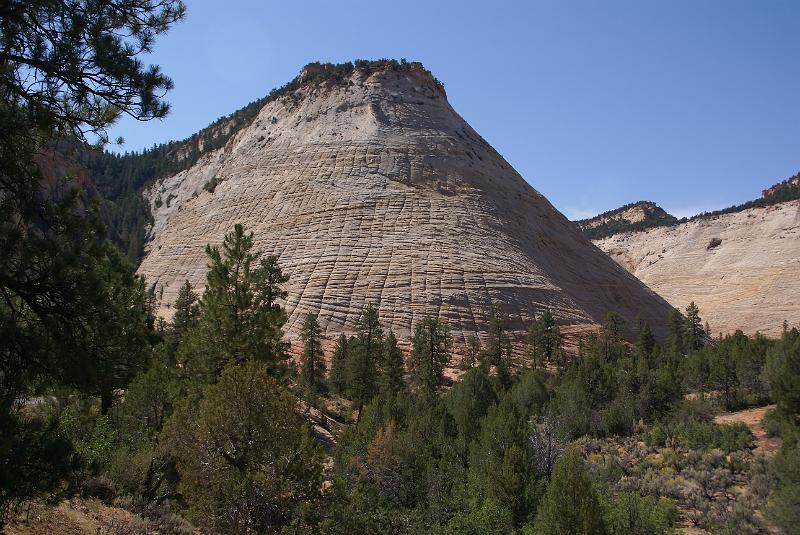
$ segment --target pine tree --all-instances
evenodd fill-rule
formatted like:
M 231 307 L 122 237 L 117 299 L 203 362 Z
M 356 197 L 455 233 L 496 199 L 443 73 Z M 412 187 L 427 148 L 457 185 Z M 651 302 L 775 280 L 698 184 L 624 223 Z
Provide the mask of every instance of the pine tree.
M 545 310 L 541 319 L 541 343 L 542 353 L 546 362 L 549 363 L 553 361 L 559 352 L 561 344 L 561 336 L 560 329 L 549 310 Z
M 726 410 L 733 410 L 736 401 L 738 382 L 736 361 L 729 351 L 729 344 L 724 344 L 716 347 L 712 347 L 703 358 L 706 358 L 708 369 L 708 384 L 712 389 L 721 391 Z
M 649 357 L 655 348 L 655 339 L 649 324 L 648 322 L 638 317 L 637 322 L 637 348 L 641 356 Z
M 529 427 L 526 417 L 509 395 L 488 409 L 486 417 L 482 419 L 479 433 L 471 448 L 470 457 L 470 480 L 475 487 L 475 494 L 483 495 L 510 509 L 515 526 L 521 526 L 532 509 L 537 472 L 530 469 L 535 460 L 532 456 L 533 452 L 529 444 Z
M 313 402 L 317 395 L 325 391 L 325 380 L 326 366 L 321 344 L 321 329 L 317 320 L 317 315 L 308 312 L 305 317 L 303 324 L 301 328 L 300 337 L 303 344 L 303 351 L 301 357 L 301 382 L 307 390 Z
M 442 382 L 444 368 L 447 364 L 449 358 L 450 336 L 447 326 L 433 317 L 425 317 L 416 325 L 412 344 L 412 350 L 409 359 L 409 370 L 414 384 L 418 391 L 426 395 L 435 395 L 437 389 Z
M 476 335 L 471 334 L 466 337 L 466 350 L 462 358 L 461 364 L 461 368 L 467 370 L 475 367 L 480 358 L 481 350 L 480 341 Z
M 603 512 L 586 470 L 584 462 L 577 448 L 571 448 L 555 466 L 551 480 L 538 509 L 534 531 L 535 535 L 560 535 L 564 534 L 605 535 L 606 531 L 603 521 Z
M 256 266 L 257 254 L 253 253 L 253 233 L 245 233 L 243 225 L 237 224 L 232 232 L 225 236 L 222 248 L 207 246 L 206 250 L 209 260 L 206 289 L 200 302 L 200 315 L 199 336 L 188 349 L 200 373 L 206 375 L 206 380 L 214 380 L 227 365 L 238 365 L 250 360 L 262 361 L 273 374 L 281 371 L 281 364 L 287 357 L 287 344 L 282 341 L 282 327 L 286 321 L 286 313 L 277 301 L 286 295 L 279 285 L 288 280 L 281 272 L 274 257 L 263 259 Z
M 296 398 L 286 391 L 256 361 L 224 369 L 217 383 L 204 387 L 202 398 L 196 406 L 181 405 L 165 426 L 164 441 L 175 461 L 180 478 L 179 490 L 191 505 L 195 519 L 203 528 L 213 533 L 275 533 L 292 524 L 300 509 L 314 503 L 319 498 L 322 481 L 323 452 L 312 436 L 303 418 L 296 413 Z
M 704 329 L 702 320 L 699 314 L 699 309 L 693 301 L 686 307 L 686 335 L 688 348 L 696 350 L 701 348 L 705 345 L 707 334 Z
M 506 318 L 502 311 L 498 305 L 493 305 L 489 311 L 489 318 L 487 346 L 484 352 L 483 359 L 490 365 L 500 365 L 501 362 L 510 360 L 511 354 L 511 349 L 510 340 L 506 332 Z
M 329 380 L 330 385 L 332 390 L 338 394 L 345 394 L 347 390 L 347 377 L 349 357 L 349 350 L 350 345 L 347 336 L 342 332 L 337 341 L 331 361 L 331 370 Z
M 0 112 L 0 326 L 0 467 L 0 532 L 6 507 L 60 483 L 53 456 L 60 452 L 48 450 L 54 430 L 36 419 L 20 418 L 16 411 L 18 398 L 39 395 L 44 387 L 65 385 L 101 399 L 101 410 L 108 411 L 114 390 L 124 388 L 149 355 L 151 321 L 144 289 L 131 265 L 108 243 L 97 212 L 80 196 L 85 187 L 59 175 L 57 185 L 43 180 L 39 165 L 51 151 L 49 144 L 59 138 L 75 137 L 84 140 L 91 133 L 104 142 L 107 128 L 124 113 L 142 121 L 165 116 L 169 109 L 162 97 L 173 85 L 157 66 L 144 66 L 140 56 L 152 48 L 155 39 L 183 17 L 184 7 L 180 1 L 115 0 L 55 2 L 46 0 L 3 3 L 0 18 L 0 86 L 3 97 Z
M 544 364 L 541 358 L 543 354 L 542 345 L 542 323 L 535 317 L 533 322 L 529 327 L 527 332 L 526 341 L 522 362 L 522 369 L 526 369 L 526 359 L 530 364 L 530 369 L 536 369 Z
M 764 375 L 768 382 L 771 396 L 777 404 L 778 414 L 782 414 L 786 422 L 782 434 L 783 442 L 780 451 L 773 461 L 772 470 L 774 477 L 769 515 L 773 522 L 787 533 L 795 531 L 800 519 L 800 334 L 796 328 L 789 330 L 787 325 L 780 343 L 773 347 L 768 357 Z
M 378 311 L 370 304 L 365 307 L 356 325 L 356 343 L 353 351 L 348 360 L 348 390 L 350 397 L 357 405 L 357 421 L 360 421 L 361 414 L 364 404 L 370 401 L 377 392 L 377 366 L 381 359 L 383 347 L 383 331 L 378 318 Z
M 385 396 L 400 393 L 404 387 L 403 377 L 404 373 L 403 362 L 403 356 L 398 346 L 396 336 L 391 329 L 385 339 L 381 363 L 380 378 L 380 387 L 381 393 Z
M 625 322 L 624 317 L 615 312 L 608 312 L 605 318 L 603 326 L 603 336 L 611 343 L 615 343 L 622 339 Z
M 667 328 L 668 336 L 668 342 L 669 350 L 672 356 L 676 356 L 685 355 L 686 351 L 686 346 L 685 319 L 678 309 L 672 309 L 669 316 Z
M 186 280 L 179 290 L 178 296 L 173 306 L 175 311 L 172 320 L 172 325 L 173 329 L 177 334 L 181 334 L 197 325 L 199 314 L 198 295 L 194 290 L 190 282 Z

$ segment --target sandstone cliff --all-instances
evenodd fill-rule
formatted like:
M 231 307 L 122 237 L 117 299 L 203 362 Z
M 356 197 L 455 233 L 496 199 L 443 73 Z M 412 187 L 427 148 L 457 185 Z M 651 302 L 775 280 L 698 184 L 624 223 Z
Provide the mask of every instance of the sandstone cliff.
M 675 217 L 669 214 L 656 204 L 649 201 L 638 201 L 604 213 L 592 218 L 582 220 L 574 222 L 589 239 L 597 239 L 626 231 L 638 230 L 672 223 L 678 221 Z
M 800 200 L 795 200 L 763 207 L 758 207 L 712 217 L 702 217 L 674 226 L 655 228 L 640 232 L 623 233 L 595 241 L 597 246 L 675 306 L 683 309 L 692 299 L 696 302 L 715 335 L 741 329 L 750 335 L 756 331 L 775 336 L 780 334 L 782 322 L 786 320 L 792 325 L 800 324 Z
M 379 304 L 381 320 L 406 341 L 416 320 L 428 314 L 448 322 L 458 345 L 469 334 L 484 332 L 489 304 L 500 304 L 509 317 L 511 329 L 520 337 L 533 315 L 549 308 L 568 334 L 594 326 L 612 309 L 632 319 L 640 313 L 659 331 L 669 310 L 667 303 L 597 249 L 537 192 L 451 108 L 441 85 L 419 66 L 362 65 L 335 78 L 324 78 L 307 69 L 289 90 L 267 101 L 249 125 L 238 131 L 222 148 L 204 154 L 191 168 L 157 182 L 145 193 L 155 219 L 140 271 L 155 288 L 165 316 L 185 278 L 202 287 L 206 269 L 205 244 L 219 244 L 237 221 L 256 233 L 256 247 L 266 254 L 275 254 L 290 279 L 287 286 L 288 338 L 295 338 L 303 314 L 317 312 L 327 338 L 351 331 L 365 303 Z

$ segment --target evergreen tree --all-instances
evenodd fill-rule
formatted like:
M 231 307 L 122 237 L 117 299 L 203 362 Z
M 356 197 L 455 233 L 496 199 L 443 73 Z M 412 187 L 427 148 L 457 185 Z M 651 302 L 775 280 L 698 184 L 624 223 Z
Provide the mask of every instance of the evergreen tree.
M 554 360 L 560 349 L 561 343 L 561 336 L 560 329 L 549 310 L 545 310 L 540 321 L 541 325 L 541 340 L 540 344 L 542 351 L 545 362 L 550 363 Z
M 109 410 L 114 389 L 124 387 L 149 356 L 149 330 L 152 326 L 144 290 L 133 269 L 111 247 L 100 224 L 100 215 L 79 195 L 83 188 L 62 176 L 54 183 L 44 181 L 38 165 L 49 153 L 48 144 L 60 136 L 82 138 L 91 131 L 103 142 L 107 128 L 123 113 L 143 121 L 167 115 L 168 107 L 162 97 L 173 84 L 157 67 L 144 67 L 139 54 L 149 52 L 155 39 L 183 17 L 184 7 L 180 1 L 127 0 L 54 2 L 46 0 L 4 3 L 0 17 L 0 125 L 0 357 L 0 473 L 0 532 L 6 507 L 16 500 L 26 499 L 58 483 L 57 452 L 51 426 L 20 417 L 16 399 L 43 394 L 46 388 L 64 385 L 101 398 L 101 411 Z M 24 436 L 23 452 L 15 452 Z
M 685 319 L 679 310 L 673 308 L 670 313 L 668 320 L 667 330 L 668 334 L 668 345 L 669 351 L 672 356 L 676 356 L 685 355 L 687 350 L 686 337 L 686 328 Z
M 535 317 L 533 323 L 528 327 L 525 346 L 523 354 L 522 367 L 523 371 L 526 367 L 526 361 L 530 362 L 530 369 L 536 369 L 544 365 L 542 342 L 543 335 L 542 330 L 542 323 Z
M 461 364 L 461 368 L 467 370 L 475 367 L 479 360 L 480 359 L 481 349 L 480 341 L 476 335 L 471 334 L 466 337 L 466 350 L 462 358 Z
M 365 307 L 356 325 L 356 343 L 348 360 L 348 390 L 350 397 L 357 405 L 357 420 L 360 420 L 362 410 L 365 404 L 370 401 L 377 392 L 377 367 L 382 357 L 383 345 L 383 330 L 379 321 L 377 309 L 370 304 Z
M 768 384 L 771 397 L 776 403 L 779 410 L 796 420 L 800 414 L 800 333 L 795 327 L 784 334 L 780 342 L 769 353 L 764 371 L 764 377 Z
M 175 311 L 172 320 L 172 327 L 176 333 L 181 334 L 196 326 L 199 315 L 198 295 L 194 290 L 190 282 L 186 280 L 179 290 L 178 296 L 173 306 Z
M 652 354 L 655 348 L 656 342 L 650 326 L 646 320 L 639 318 L 637 320 L 637 344 L 636 344 L 639 354 L 643 356 L 648 357 Z
M 382 355 L 380 375 L 380 391 L 385 396 L 400 393 L 404 387 L 403 377 L 404 373 L 403 362 L 403 356 L 398 346 L 396 337 L 393 331 L 390 330 L 384 342 L 383 355 Z
M 771 497 L 772 505 L 769 510 L 771 519 L 788 534 L 794 531 L 800 521 L 800 332 L 794 328 L 790 330 L 785 329 L 780 343 L 770 351 L 764 373 L 765 378 L 768 382 L 771 395 L 778 407 L 779 412 L 787 422 L 782 433 L 783 442 L 780 451 L 773 461 L 772 472 L 775 480 Z
M 479 431 L 479 426 L 475 423 L 485 416 L 488 410 L 497 400 L 497 396 L 486 374 L 479 368 L 473 368 L 465 373 L 463 377 L 449 390 L 445 399 L 448 409 L 454 420 L 459 432 L 459 436 L 464 440 L 464 447 L 473 441 Z
M 704 359 L 707 363 L 708 369 L 708 386 L 712 389 L 721 391 L 726 410 L 732 410 L 736 406 L 738 381 L 736 361 L 730 351 L 730 344 L 725 344 L 714 347 L 698 358 Z
M 602 331 L 604 337 L 608 343 L 613 344 L 617 343 L 622 339 L 625 326 L 625 320 L 623 316 L 616 312 L 607 312 L 604 322 Z
M 409 361 L 409 370 L 414 384 L 419 391 L 426 395 L 433 396 L 442 382 L 444 369 L 449 359 L 450 335 L 446 325 L 432 317 L 425 317 L 415 326 L 412 349 Z
M 493 305 L 489 311 L 489 323 L 487 331 L 487 345 L 482 360 L 489 365 L 499 366 L 503 361 L 507 367 L 511 357 L 511 343 L 506 331 L 507 320 L 499 305 Z
M 474 486 L 475 494 L 490 499 L 509 510 L 515 526 L 520 528 L 531 512 L 536 499 L 536 470 L 528 469 L 534 461 L 530 445 L 527 419 L 509 395 L 491 407 L 482 422 L 479 436 L 471 449 L 470 458 L 471 481 Z
M 282 341 L 282 328 L 286 321 L 286 313 L 277 301 L 286 295 L 280 285 L 289 279 L 281 273 L 274 256 L 263 259 L 255 266 L 258 255 L 252 252 L 253 233 L 246 234 L 242 225 L 237 224 L 232 232 L 225 236 L 222 248 L 207 246 L 206 250 L 209 260 L 206 289 L 200 302 L 200 312 L 199 338 L 188 348 L 198 370 L 208 380 L 214 380 L 227 365 L 238 365 L 249 360 L 257 360 L 265 363 L 272 373 L 280 371 L 280 364 L 287 358 L 286 343 Z
M 300 333 L 303 349 L 301 356 L 301 382 L 307 390 L 313 403 L 317 395 L 325 391 L 325 380 L 326 366 L 321 344 L 321 329 L 317 320 L 317 315 L 308 312 L 305 317 Z
M 337 341 L 331 360 L 331 369 L 329 381 L 332 390 L 338 394 L 345 394 L 347 389 L 347 378 L 349 358 L 349 354 L 348 349 L 350 345 L 347 336 L 342 332 Z
M 578 450 L 572 447 L 555 466 L 552 477 L 537 513 L 534 531 L 535 535 L 560 535 L 564 534 L 605 535 L 606 531 L 603 521 L 603 512 L 586 470 L 584 462 Z
M 319 497 L 322 483 L 322 451 L 315 442 L 305 422 L 295 411 L 296 399 L 278 385 L 256 361 L 225 369 L 217 383 L 206 386 L 196 407 L 188 403 L 182 404 L 166 424 L 163 440 L 176 459 L 180 480 L 179 490 L 188 503 L 191 518 L 210 531 L 216 533 L 276 533 L 296 519 L 301 510 L 315 504 Z
M 693 301 L 686 307 L 686 342 L 689 349 L 700 349 L 705 345 L 707 334 L 704 329 L 702 320 L 699 314 L 699 309 Z

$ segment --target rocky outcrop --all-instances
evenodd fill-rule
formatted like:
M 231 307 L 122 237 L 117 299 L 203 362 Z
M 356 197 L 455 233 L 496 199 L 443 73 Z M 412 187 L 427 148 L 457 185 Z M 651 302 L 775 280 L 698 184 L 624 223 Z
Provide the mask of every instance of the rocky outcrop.
M 702 217 L 674 226 L 655 228 L 640 232 L 623 233 L 595 241 L 598 247 L 674 305 L 683 309 L 692 299 L 696 302 L 714 334 L 731 332 L 739 328 L 751 334 L 757 331 L 770 335 L 780 335 L 784 319 L 792 325 L 800 324 L 800 201 L 796 200 L 763 207 L 758 207 L 712 217 Z
M 154 286 L 165 316 L 185 278 L 202 287 L 206 271 L 205 244 L 219 244 L 236 222 L 255 232 L 256 247 L 266 254 L 275 254 L 291 281 L 287 284 L 288 338 L 295 338 L 303 314 L 316 312 L 328 338 L 351 331 L 365 303 L 379 304 L 381 321 L 406 342 L 417 319 L 429 314 L 449 323 L 457 345 L 469 334 L 486 330 L 488 306 L 498 303 L 508 316 L 511 329 L 520 337 L 533 316 L 549 308 L 568 334 L 592 328 L 612 309 L 632 319 L 641 313 L 658 331 L 670 309 L 666 302 L 597 249 L 452 109 L 440 84 L 421 68 L 396 68 L 389 65 L 384 68 L 356 68 L 333 80 L 323 78 L 311 68 L 303 76 L 316 80 L 268 101 L 249 125 L 239 130 L 223 148 L 204 154 L 193 167 L 155 183 L 146 193 L 154 218 L 146 255 L 138 271 Z
M 617 209 L 609 211 L 592 218 L 581 220 L 575 222 L 585 235 L 591 239 L 598 239 L 622 232 L 637 230 L 674 223 L 678 220 L 655 203 L 648 201 L 640 201 L 635 203 L 628 204 Z

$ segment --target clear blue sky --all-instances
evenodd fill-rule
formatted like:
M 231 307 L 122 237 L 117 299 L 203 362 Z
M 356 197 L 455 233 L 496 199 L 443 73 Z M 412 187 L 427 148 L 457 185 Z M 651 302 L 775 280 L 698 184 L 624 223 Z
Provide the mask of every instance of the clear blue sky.
M 654 200 L 678 216 L 723 207 L 757 197 L 763 188 L 800 171 L 800 1 L 558 1 L 325 1 L 187 0 L 188 18 L 159 40 L 149 61 L 160 64 L 177 85 L 169 98 L 174 108 L 164 121 L 139 124 L 123 119 L 110 134 L 127 138 L 124 149 L 135 150 L 173 139 L 182 139 L 293 78 L 304 64 L 315 60 L 331 62 L 388 57 L 422 61 L 444 83 L 452 106 L 534 186 L 570 218 L 592 215 L 640 199 Z

